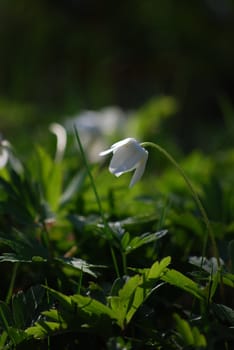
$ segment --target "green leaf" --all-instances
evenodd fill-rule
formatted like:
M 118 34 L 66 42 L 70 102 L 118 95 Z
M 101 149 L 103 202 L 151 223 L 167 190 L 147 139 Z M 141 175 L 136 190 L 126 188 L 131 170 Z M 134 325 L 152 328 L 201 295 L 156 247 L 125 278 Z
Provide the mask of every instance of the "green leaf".
M 17 329 L 18 328 L 9 327 L 7 332 L 10 338 L 14 345 L 20 344 L 22 342 L 26 339 L 28 338 L 28 334 L 23 330 Z
M 203 348 L 201 347 L 206 348 L 207 346 L 207 344 L 206 339 L 204 335 L 200 333 L 199 329 L 197 327 L 193 327 L 192 330 L 194 340 L 194 344 L 196 347 Z
M 166 282 L 179 288 L 184 290 L 189 293 L 201 300 L 204 300 L 205 296 L 203 291 L 199 286 L 199 285 L 189 278 L 181 273 L 173 269 L 169 269 L 162 275 L 161 279 Z
M 49 292 L 58 302 L 58 306 L 57 313 L 51 310 L 43 312 L 43 315 L 47 316 L 53 320 L 59 321 L 62 325 L 63 329 L 77 330 L 85 327 L 86 329 L 93 328 L 103 334 L 109 333 L 112 326 L 111 320 L 116 320 L 116 316 L 113 310 L 106 305 L 90 297 L 83 296 L 78 294 L 73 295 L 69 297 L 61 293 L 51 289 L 52 288 L 47 288 Z M 40 326 L 42 324 L 39 321 Z M 43 323 L 43 328 L 45 326 Z
M 181 343 L 182 340 L 182 344 L 186 346 L 203 347 L 205 348 L 207 344 L 206 345 L 206 340 L 203 334 L 202 335 L 197 327 L 191 327 L 189 323 L 185 320 L 181 318 L 178 314 L 174 314 L 173 317 L 175 321 L 176 325 L 176 329 L 178 333 L 178 338 Z
M 0 178 L 0 187 L 5 190 L 5 191 L 9 196 L 9 197 L 13 199 L 17 199 L 18 197 L 17 193 L 16 191 L 10 183 L 1 177 Z
M 64 294 L 46 286 L 43 287 L 54 297 L 54 298 L 58 300 L 63 308 L 69 311 L 74 311 L 74 306 L 71 300 L 71 297 Z
M 95 265 L 89 264 L 85 261 L 81 259 L 75 258 L 66 258 L 58 257 L 60 258 L 55 258 L 55 260 L 65 265 L 67 265 L 74 268 L 79 270 L 92 276 L 96 278 L 97 276 L 97 275 L 92 269 L 96 267 L 100 268 L 104 268 L 106 266 L 100 265 Z
M 110 302 L 110 306 L 116 316 L 118 325 L 123 329 L 125 327 L 125 323 L 129 322 L 132 316 L 133 316 L 133 312 L 131 311 L 130 311 L 133 306 L 134 299 L 134 295 L 138 286 L 143 283 L 142 282 L 142 277 L 139 275 L 135 275 L 127 280 L 127 281 L 124 285 L 119 291 L 117 296 L 112 296 L 109 298 Z M 143 295 L 141 301 L 139 294 L 137 297 L 137 305 L 134 305 L 134 313 L 143 301 Z M 128 311 L 129 313 L 128 317 L 127 318 Z
M 123 330 L 128 323 L 129 323 L 136 312 L 139 308 L 145 301 L 155 288 L 157 280 L 159 279 L 166 269 L 171 260 L 169 256 L 160 261 L 155 262 L 150 269 L 144 269 L 141 273 L 129 278 L 123 286 L 123 287 L 119 289 L 117 296 L 112 296 L 109 298 L 111 307 L 115 313 L 117 318 L 117 323 Z
M 129 232 L 126 232 L 122 237 L 121 241 L 121 245 L 123 249 L 123 251 L 125 251 L 126 252 L 128 248 L 130 241 L 130 236 Z
M 55 211 L 58 209 L 60 199 L 62 190 L 62 179 L 63 175 L 62 168 L 62 163 L 55 163 L 48 153 L 41 147 L 37 147 L 37 157 L 38 155 L 37 164 L 39 177 L 38 180 L 42 183 L 44 191 L 44 195 L 47 202 L 49 203 L 52 210 Z
M 2 331 L 1 333 L 0 342 L 0 349 L 5 349 L 5 347 L 4 347 L 6 344 L 8 337 L 8 335 L 6 331 Z
M 15 230 L 12 236 L 12 239 L 6 239 L 0 236 L 0 243 L 9 246 L 15 253 L 5 253 L 0 256 L 0 262 L 6 261 L 13 262 L 21 261 L 22 262 L 32 262 L 34 256 L 41 257 L 45 262 L 48 257 L 48 252 L 46 248 L 42 246 L 39 241 L 31 237 L 25 236 L 27 235 L 23 233 Z
M 42 315 L 46 316 L 49 319 L 55 322 L 61 322 L 61 315 L 57 309 L 49 309 L 51 310 L 44 311 L 43 310 Z
M 193 345 L 194 343 L 193 334 L 190 326 L 188 322 L 181 318 L 178 314 L 174 314 L 174 319 L 176 323 L 176 329 L 182 339 L 184 344 L 187 345 Z
M 60 198 L 60 204 L 61 206 L 65 205 L 71 200 L 74 195 L 80 191 L 85 181 L 87 174 L 87 170 L 85 169 L 83 170 L 82 170 L 72 178 L 72 179 L 65 190 L 62 194 Z
M 50 181 L 47 180 L 47 199 L 51 207 L 52 211 L 54 211 L 58 210 L 60 204 L 60 200 L 62 191 L 62 182 L 63 178 L 62 165 L 61 163 L 54 163 L 52 170 L 51 168 L 50 177 Z
M 174 212 L 171 212 L 170 217 L 173 223 L 173 225 L 178 225 L 184 228 L 193 232 L 199 236 L 201 237 L 202 236 L 204 231 L 200 221 L 196 218 L 193 214 L 189 213 L 178 214 Z
M 21 291 L 13 295 L 12 302 L 12 310 L 15 326 L 21 329 L 23 329 L 30 325 L 34 321 L 36 320 L 39 315 L 38 308 L 42 301 L 45 294 L 44 288 L 39 285 L 31 286 L 25 293 Z
M 131 237 L 126 236 L 126 238 L 124 238 L 126 234 L 124 236 L 122 240 L 123 247 L 126 253 L 127 254 L 128 254 L 134 250 L 146 244 L 152 243 L 153 242 L 163 237 L 167 234 L 167 230 L 162 230 L 164 231 L 161 231 L 153 233 L 146 233 L 140 236 L 137 236 L 132 239 L 129 239 L 128 243 L 126 239 Z
M 0 324 L 1 328 L 5 330 L 6 333 L 11 340 L 14 345 L 18 344 L 28 337 L 27 336 L 24 331 L 17 328 L 16 329 L 17 325 L 15 325 L 15 320 L 13 319 L 11 311 L 7 304 L 1 301 L 0 304 Z M 6 339 L 8 338 L 5 335 Z M 3 341 L 2 338 L 1 341 Z
M 210 275 L 210 280 L 208 286 L 207 286 L 209 289 L 208 295 L 210 300 L 209 301 L 211 302 L 216 292 L 218 286 L 221 281 L 221 276 L 220 271 L 219 271 L 215 273 Z
M 97 316 L 98 317 L 105 315 L 112 319 L 116 319 L 116 316 L 112 309 L 100 302 L 92 298 L 83 296 L 81 295 L 76 294 L 71 297 L 72 301 L 83 311 L 88 314 Z
M 130 324 L 129 323 L 134 315 L 138 310 L 143 303 L 144 303 L 145 299 L 149 296 L 150 292 L 149 290 L 145 289 L 145 287 L 141 284 L 136 288 L 136 289 L 133 295 L 133 297 L 128 301 L 130 301 L 128 309 L 126 316 L 126 324 Z M 141 278 L 141 282 L 143 281 L 143 278 Z
M 7 331 L 10 326 L 14 326 L 14 322 L 11 311 L 7 304 L 2 301 L 0 301 L 0 323 L 1 327 Z
M 2 253 L 4 254 L 0 256 L 0 262 L 9 262 L 14 263 L 21 262 L 29 263 L 33 262 L 42 263 L 47 262 L 47 259 L 43 258 L 44 257 L 36 256 L 28 257 L 12 253 Z
M 155 279 L 160 278 L 162 274 L 166 271 L 166 267 L 171 263 L 171 257 L 169 256 L 164 258 L 160 261 L 156 261 L 151 267 L 147 275 L 147 278 L 150 279 Z
M 232 326 L 234 326 L 234 310 L 227 306 L 222 304 L 214 304 L 216 303 L 212 304 L 212 309 L 219 319 L 223 322 L 227 323 Z
M 24 293 L 20 291 L 17 294 L 13 295 L 12 302 L 12 309 L 14 320 L 14 322 L 17 328 L 22 329 L 24 328 L 25 324 L 25 320 L 24 313 L 27 309 L 26 306 L 26 302 Z
M 40 320 L 39 322 L 36 322 L 35 326 L 30 327 L 25 330 L 25 334 L 26 332 L 27 336 L 31 336 L 35 338 L 36 339 L 43 339 L 55 333 L 62 332 L 62 331 L 67 329 L 67 328 L 66 324 L 65 327 L 62 323 L 52 322 Z
M 4 195 L 4 199 L 0 204 L 1 211 L 5 213 L 5 215 L 6 215 L 13 218 L 13 220 L 22 223 L 31 223 L 32 225 L 33 219 L 33 215 L 30 211 L 30 209 L 27 200 L 25 200 L 25 193 L 22 197 L 21 192 L 21 188 L 17 188 L 14 184 L 10 182 L 10 180 L 6 181 L 6 180 L 0 177 L 0 187 L 3 191 Z M 24 188 L 24 192 L 27 192 L 25 190 Z M 22 183 L 21 186 L 22 188 Z
M 225 273 L 222 275 L 222 279 L 224 283 L 225 284 L 233 288 L 234 288 L 234 274 L 229 273 Z

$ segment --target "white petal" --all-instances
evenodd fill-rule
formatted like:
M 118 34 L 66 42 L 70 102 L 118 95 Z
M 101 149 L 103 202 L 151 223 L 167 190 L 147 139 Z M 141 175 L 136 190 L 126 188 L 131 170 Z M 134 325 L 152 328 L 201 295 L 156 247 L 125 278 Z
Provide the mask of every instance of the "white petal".
M 52 133 L 56 135 L 57 139 L 57 146 L 55 159 L 58 161 L 62 160 L 66 146 L 67 140 L 67 136 L 66 129 L 61 125 L 57 123 L 52 123 L 51 125 L 50 123 L 49 129 Z
M 11 149 L 12 147 L 9 141 L 5 140 L 2 140 L 1 143 L 1 147 L 2 145 L 4 149 L 5 148 Z
M 104 156 L 108 154 L 113 152 L 113 149 L 110 148 L 110 149 L 103 151 L 99 153 L 100 156 Z
M 131 138 L 127 138 L 125 139 L 115 143 L 111 146 L 112 147 L 99 153 L 100 156 L 104 156 L 112 152 L 114 153 L 115 151 L 123 146 L 124 146 L 130 142 L 134 142 L 137 143 L 137 141 L 135 139 Z
M 141 159 L 145 152 L 146 151 L 137 144 L 137 145 L 133 142 L 131 142 L 116 150 L 113 155 L 109 168 L 110 172 L 111 172 L 117 176 L 119 176 L 124 173 L 127 172 L 134 170 Z
M 122 140 L 117 142 L 118 143 L 114 143 L 111 147 L 111 148 L 113 151 L 128 144 L 129 143 L 135 143 L 139 144 L 138 143 L 134 138 L 126 138 Z
M 8 151 L 6 149 L 2 148 L 0 151 L 0 169 L 4 167 L 7 163 L 8 159 Z
M 146 164 L 148 157 L 148 151 L 145 150 L 145 153 L 143 157 L 140 162 L 136 168 L 135 172 L 134 173 L 129 186 L 130 188 L 138 181 L 139 181 L 143 174 L 145 169 Z

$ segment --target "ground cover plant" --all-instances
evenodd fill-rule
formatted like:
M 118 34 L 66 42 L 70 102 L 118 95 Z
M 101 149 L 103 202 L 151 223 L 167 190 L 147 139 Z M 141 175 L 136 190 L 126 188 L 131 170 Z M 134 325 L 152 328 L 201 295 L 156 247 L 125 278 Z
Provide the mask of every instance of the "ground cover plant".
M 234 343 L 234 235 L 233 150 L 229 149 L 209 157 L 197 151 L 177 160 L 163 146 L 144 139 L 141 144 L 131 137 L 122 141 L 103 153 L 112 158 L 110 165 L 111 174 L 108 169 L 110 159 L 100 157 L 100 161 L 90 165 L 87 154 L 80 141 L 79 130 L 74 128 L 72 136 L 76 146 L 63 154 L 63 146 L 58 147 L 55 156 L 46 147 L 36 146 L 31 156 L 25 160 L 17 155 L 8 143 L 2 141 L 0 154 L 6 154 L 0 174 L 0 254 L 1 277 L 0 304 L 0 349 L 7 349 L 158 349 L 233 349 Z M 130 171 L 135 171 L 131 181 L 128 174 L 119 176 Z M 162 166 L 154 168 L 155 157 Z M 130 180 L 133 188 L 128 188 Z

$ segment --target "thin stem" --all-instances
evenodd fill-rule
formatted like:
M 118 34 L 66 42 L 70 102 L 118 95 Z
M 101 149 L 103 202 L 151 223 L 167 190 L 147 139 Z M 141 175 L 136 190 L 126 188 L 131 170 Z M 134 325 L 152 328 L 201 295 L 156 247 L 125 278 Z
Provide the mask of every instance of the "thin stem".
M 123 270 L 124 274 L 127 275 L 127 256 L 125 252 L 122 252 L 122 256 Z
M 48 289 L 46 289 L 46 294 L 47 304 L 50 305 L 50 298 Z M 49 350 L 51 349 L 50 336 L 47 336 L 47 349 Z M 45 286 L 48 287 L 48 282 L 46 277 L 45 280 Z
M 93 176 L 91 171 L 80 139 L 78 131 L 74 125 L 74 128 L 75 134 L 77 141 L 81 154 L 82 158 L 88 173 L 93 191 L 95 196 L 99 211 L 100 214 L 103 222 L 105 235 L 108 239 L 112 238 L 110 236 L 110 229 L 108 225 L 107 221 L 105 217 L 100 198 L 98 194 Z M 118 277 L 120 277 L 119 269 L 118 266 L 117 261 L 114 250 L 110 243 L 110 240 L 109 241 L 111 254 L 114 266 L 117 276 Z
M 217 246 L 212 228 L 206 212 L 202 204 L 200 199 L 197 194 L 192 184 L 187 176 L 184 171 L 172 156 L 163 148 L 157 144 L 150 142 L 144 142 L 140 144 L 143 147 L 152 147 L 156 149 L 166 157 L 176 168 L 180 174 L 183 178 L 189 188 L 194 199 L 202 215 L 207 228 L 207 231 L 210 237 L 214 252 L 215 258 L 216 256 L 218 266 L 220 267 L 220 261 Z
M 9 331 L 9 327 L 10 329 L 8 322 L 2 309 L 2 307 L 0 307 L 0 315 L 4 325 L 6 332 L 11 340 L 14 346 L 14 350 L 15 349 L 16 343 L 14 338 Z
M 11 297 L 13 292 L 16 276 L 19 265 L 19 262 L 18 262 L 13 265 L 13 269 L 11 279 L 10 284 L 6 298 L 6 303 L 9 303 Z
M 113 262 L 117 277 L 120 278 L 120 274 L 118 265 L 114 249 L 113 248 L 109 242 L 111 254 Z
M 81 289 L 83 277 L 83 270 L 81 270 L 80 275 L 79 282 L 78 283 L 77 294 L 80 294 L 81 293 Z
M 83 161 L 87 170 L 93 190 L 96 200 L 103 223 L 105 224 L 106 220 L 104 214 L 99 196 L 97 192 L 97 191 L 92 173 L 85 154 L 81 141 L 79 136 L 78 131 L 74 125 L 74 129 L 76 137 L 79 147 Z
M 46 223 L 44 220 L 43 223 L 42 227 L 41 236 L 42 240 L 46 247 L 48 251 L 48 260 L 51 261 L 52 261 L 53 254 L 53 250 L 49 237 L 49 233 L 47 228 Z

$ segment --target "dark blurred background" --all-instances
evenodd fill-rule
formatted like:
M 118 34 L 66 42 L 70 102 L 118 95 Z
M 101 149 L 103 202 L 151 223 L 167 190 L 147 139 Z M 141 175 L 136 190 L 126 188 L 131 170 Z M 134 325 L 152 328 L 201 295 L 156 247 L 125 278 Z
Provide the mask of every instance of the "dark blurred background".
M 124 109 L 137 109 L 153 97 L 168 95 L 176 98 L 179 108 L 169 127 L 184 148 L 190 149 L 199 145 L 209 150 L 209 142 L 213 143 L 211 134 L 215 138 L 222 133 L 223 137 L 219 139 L 220 147 L 231 142 L 233 135 L 233 122 L 234 44 L 234 5 L 232 0 L 162 0 L 127 0 L 123 1 L 67 0 L 0 0 L 0 43 L 1 47 L 0 62 L 0 130 L 7 137 L 13 137 L 41 127 L 49 122 L 77 112 L 84 109 L 98 109 L 110 105 L 117 105 Z

